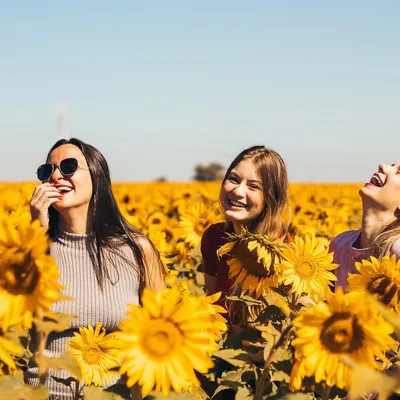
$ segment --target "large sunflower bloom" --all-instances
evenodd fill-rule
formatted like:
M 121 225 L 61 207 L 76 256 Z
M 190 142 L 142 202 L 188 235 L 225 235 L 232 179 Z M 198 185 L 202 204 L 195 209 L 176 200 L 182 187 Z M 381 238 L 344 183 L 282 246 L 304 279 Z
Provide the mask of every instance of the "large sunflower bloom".
M 381 318 L 372 307 L 366 307 L 363 295 L 353 293 L 343 294 L 340 287 L 335 294 L 327 294 L 327 303 L 321 302 L 305 310 L 301 311 L 293 323 L 297 329 L 296 336 L 292 343 L 295 348 L 295 363 L 291 379 L 291 389 L 300 390 L 302 379 L 306 376 L 315 376 L 316 383 L 325 381 L 329 387 L 335 385 L 341 388 L 346 388 L 350 384 L 351 374 L 351 368 L 342 361 L 344 357 L 350 357 L 355 362 L 370 368 L 379 368 L 379 364 L 376 359 L 387 361 L 385 354 L 395 342 L 390 336 L 393 331 L 392 326 Z
M 198 307 L 197 302 L 193 302 L 185 292 L 181 292 L 178 288 L 164 289 L 155 293 L 145 287 L 142 298 L 142 307 L 130 305 L 131 310 L 127 314 L 129 319 L 121 321 L 121 331 L 118 336 L 121 340 L 121 354 L 123 358 L 120 374 L 126 373 L 128 377 L 127 386 L 133 386 L 137 381 L 142 388 L 142 396 L 146 396 L 153 388 L 156 392 L 162 391 L 164 396 L 168 396 L 171 388 L 178 393 L 186 389 L 190 382 L 198 384 L 194 369 L 202 373 L 206 373 L 213 364 L 208 354 L 218 349 L 218 345 L 211 338 L 209 332 L 212 324 L 209 311 L 204 307 Z
M 265 290 L 267 293 L 270 287 L 276 287 L 278 284 L 278 275 L 277 264 L 280 255 L 286 246 L 281 239 L 273 241 L 266 236 L 251 233 L 244 231 L 239 235 L 233 234 L 228 236 L 228 242 L 217 251 L 218 257 L 228 254 L 232 257 L 226 262 L 229 266 L 229 278 L 234 280 L 232 287 L 241 286 L 242 293 L 248 292 L 251 296 L 254 292 L 258 298 Z
M 117 355 L 119 342 L 112 333 L 107 335 L 105 329 L 100 332 L 102 325 L 99 321 L 95 329 L 90 324 L 88 328 L 82 327 L 79 328 L 79 333 L 74 332 L 74 337 L 68 341 L 69 351 L 73 354 L 79 365 L 83 380 L 87 386 L 93 383 L 97 386 L 110 383 L 112 379 L 119 375 L 114 371 L 109 370 L 119 367 L 120 363 L 119 355 Z
M 370 261 L 364 260 L 354 263 L 360 274 L 350 274 L 348 279 L 349 285 L 348 290 L 352 292 L 363 292 L 367 291 L 378 296 L 378 300 L 383 303 L 391 309 L 395 309 L 398 308 L 400 297 L 400 259 L 398 262 L 395 254 L 390 257 L 386 256 L 380 261 L 372 256 Z
M 296 235 L 294 242 L 290 244 L 289 248 L 282 253 L 282 261 L 279 265 L 281 269 L 281 276 L 278 282 L 293 286 L 291 291 L 299 295 L 305 294 L 317 300 L 319 296 L 324 296 L 329 289 L 329 285 L 333 285 L 332 281 L 337 281 L 336 276 L 329 270 L 333 270 L 339 266 L 333 263 L 333 253 L 328 253 L 328 249 L 324 245 L 321 239 L 306 237 L 305 241 Z
M 23 217 L 15 228 L 10 218 L 0 217 L 0 296 L 9 300 L 7 309 L 3 311 L 2 320 L 4 330 L 10 325 L 10 321 L 15 319 L 15 315 L 20 315 L 26 328 L 31 328 L 33 315 L 41 318 L 46 315 L 51 316 L 50 307 L 54 302 L 59 300 L 61 296 L 59 291 L 62 287 L 58 282 L 59 272 L 52 257 L 47 254 L 49 243 L 46 233 L 40 226 L 39 221 L 31 223 L 29 219 Z
M 180 226 L 182 230 L 183 235 L 187 243 L 194 248 L 200 246 L 202 236 L 204 232 L 209 226 L 222 220 L 222 215 L 218 211 L 217 207 L 205 207 L 204 203 L 200 203 L 195 206 L 190 207 L 186 212 L 181 215 L 180 220 Z

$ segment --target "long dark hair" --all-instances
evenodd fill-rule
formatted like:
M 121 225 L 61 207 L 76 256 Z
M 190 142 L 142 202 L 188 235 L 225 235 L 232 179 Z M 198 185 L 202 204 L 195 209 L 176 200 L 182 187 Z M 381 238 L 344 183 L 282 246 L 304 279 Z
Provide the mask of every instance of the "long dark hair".
M 261 214 L 257 218 L 250 230 L 255 233 L 268 234 L 274 237 L 284 237 L 287 233 L 287 222 L 284 217 L 285 213 L 289 215 L 289 188 L 286 164 L 280 155 L 274 150 L 259 145 L 253 146 L 242 151 L 232 162 L 227 170 L 222 182 L 222 186 L 228 178 L 232 170 L 243 160 L 248 160 L 252 162 L 262 181 L 264 200 L 264 208 Z
M 115 253 L 116 248 L 124 244 L 128 244 L 132 250 L 137 266 L 126 260 L 129 264 L 138 269 L 139 281 L 139 295 L 141 294 L 147 280 L 143 251 L 137 239 L 144 237 L 144 234 L 129 224 L 122 215 L 113 194 L 109 169 L 107 162 L 102 153 L 93 146 L 75 138 L 58 140 L 52 147 L 47 155 L 47 159 L 49 159 L 51 152 L 62 145 L 71 144 L 79 148 L 86 160 L 91 176 L 93 188 L 93 193 L 90 201 L 89 210 L 92 210 L 91 223 L 93 235 L 93 241 L 89 247 L 98 283 L 102 290 L 104 287 L 104 281 L 108 276 L 108 272 L 104 265 L 104 260 L 106 256 L 105 249 Z M 48 235 L 53 241 L 57 235 L 58 229 L 59 215 L 55 208 L 49 207 L 49 224 Z M 156 255 L 158 253 L 153 245 Z

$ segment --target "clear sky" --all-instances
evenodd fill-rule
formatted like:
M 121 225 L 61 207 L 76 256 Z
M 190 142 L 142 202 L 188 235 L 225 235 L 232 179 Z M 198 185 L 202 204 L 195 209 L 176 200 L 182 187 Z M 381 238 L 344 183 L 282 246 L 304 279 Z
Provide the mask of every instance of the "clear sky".
M 288 163 L 290 181 L 366 181 L 380 162 L 390 163 L 400 160 L 400 1 L 370 0 L 214 1 L 133 0 L 121 1 L 0 1 L 0 180 L 34 180 L 37 165 L 43 162 L 48 149 L 60 136 L 77 137 L 94 145 L 106 155 L 114 181 L 147 181 L 164 175 L 170 180 L 190 180 L 196 162 L 220 161 L 225 167 L 243 148 L 256 144 L 263 144 L 278 151 Z

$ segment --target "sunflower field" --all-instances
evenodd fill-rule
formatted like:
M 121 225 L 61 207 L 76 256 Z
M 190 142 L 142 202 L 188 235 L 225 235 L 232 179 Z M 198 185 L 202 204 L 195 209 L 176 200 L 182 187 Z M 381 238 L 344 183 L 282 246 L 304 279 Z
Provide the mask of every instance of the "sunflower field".
M 29 201 L 35 185 L 31 183 L 0 183 L 0 399 L 49 399 L 43 378 L 47 370 L 67 370 L 70 378 L 60 381 L 70 388 L 72 399 L 120 399 L 124 398 L 104 389 L 122 375 L 130 398 L 170 399 L 331 399 L 390 398 L 400 386 L 400 356 L 397 338 L 400 333 L 400 264 L 395 257 L 365 260 L 355 264 L 360 274 L 349 275 L 349 292 L 333 291 L 336 265 L 329 250 L 330 240 L 343 231 L 360 228 L 362 210 L 358 192 L 360 184 L 291 184 L 290 243 L 245 231 L 230 235 L 227 243 L 218 250 L 218 257 L 227 256 L 234 289 L 228 299 L 233 309 L 221 307 L 218 293 L 210 296 L 205 293 L 200 246 L 202 234 L 212 224 L 223 221 L 218 201 L 220 183 L 158 183 L 114 184 L 113 190 L 123 215 L 131 224 L 145 233 L 159 250 L 165 269 L 166 288 L 156 293 L 145 288 L 141 306 L 130 305 L 118 332 L 106 332 L 99 320 L 97 326 L 82 326 L 70 341 L 64 354 L 59 358 L 47 357 L 44 350 L 49 332 L 68 330 L 74 316 L 52 312 L 52 304 L 60 300 L 68 301 L 62 293 L 57 266 L 48 254 L 49 242 L 44 230 L 29 218 Z M 40 383 L 35 387 L 24 384 L 24 371 L 31 358 L 37 363 Z M 38 351 L 33 355 L 29 350 L 29 330 L 34 324 L 38 332 Z M 234 309 L 241 314 L 240 323 L 228 327 L 226 316 Z

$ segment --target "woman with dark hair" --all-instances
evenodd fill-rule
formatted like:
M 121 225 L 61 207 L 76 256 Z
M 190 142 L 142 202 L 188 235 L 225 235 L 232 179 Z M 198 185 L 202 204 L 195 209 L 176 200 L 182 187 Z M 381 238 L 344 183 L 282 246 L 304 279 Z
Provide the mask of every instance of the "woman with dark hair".
M 76 315 L 77 319 L 71 323 L 70 329 L 59 333 L 51 332 L 46 347 L 46 355 L 50 357 L 60 356 L 67 349 L 66 344 L 80 326 L 95 325 L 100 321 L 109 333 L 119 328 L 119 322 L 125 315 L 127 303 L 138 304 L 142 290 L 145 286 L 157 291 L 164 286 L 161 263 L 157 251 L 147 237 L 128 223 L 121 214 L 112 192 L 109 169 L 105 157 L 94 147 L 75 138 L 68 140 L 59 140 L 49 151 L 46 162 L 38 168 L 37 175 L 42 184 L 35 188 L 30 204 L 32 219 L 39 219 L 43 227 L 47 227 L 51 243 L 50 253 L 55 259 L 60 271 L 60 283 L 64 286 L 63 293 L 74 300 L 55 303 L 51 310 Z M 67 399 L 71 396 L 69 387 L 58 383 L 48 373 L 46 384 L 53 398 Z M 33 365 L 28 368 L 26 376 L 28 383 L 33 385 L 38 384 L 38 369 Z M 63 371 L 57 373 L 53 371 L 51 375 L 61 378 L 67 378 L 68 374 Z M 35 338 L 33 334 L 31 345 L 35 346 Z

